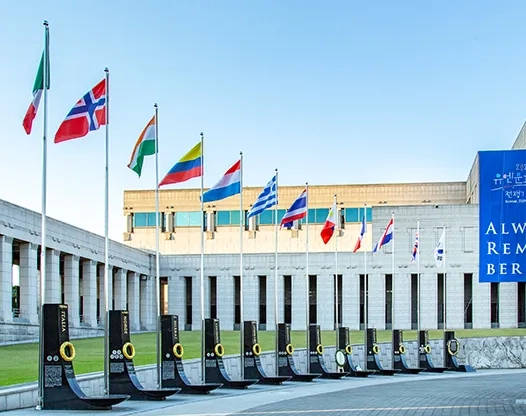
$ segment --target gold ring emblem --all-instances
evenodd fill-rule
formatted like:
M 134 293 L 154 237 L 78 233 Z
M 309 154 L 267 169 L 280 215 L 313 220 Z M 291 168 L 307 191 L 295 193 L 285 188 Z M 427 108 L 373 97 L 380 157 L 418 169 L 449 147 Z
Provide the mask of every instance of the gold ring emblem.
M 375 354 L 378 354 L 380 351 L 380 346 L 379 348 L 378 344 L 374 344 L 372 348 L 372 352 Z
M 323 353 L 324 349 L 322 344 L 318 344 L 316 347 L 316 350 L 317 354 L 322 355 L 323 355 Z
M 460 343 L 455 337 L 447 342 L 447 348 L 448 352 L 451 356 L 455 356 L 458 354 L 460 347 Z M 452 344 L 456 346 L 456 349 L 453 351 L 452 347 L 451 349 Z
M 219 343 L 215 345 L 214 350 L 215 353 L 217 357 L 222 357 L 224 354 L 224 348 L 222 344 Z
M 259 344 L 257 343 L 252 346 L 252 351 L 255 356 L 259 356 L 261 353 L 261 348 Z
M 423 348 L 423 349 L 426 354 L 429 354 L 431 352 L 431 348 L 429 344 L 427 345 Z
M 398 350 L 400 354 L 405 354 L 406 352 L 406 348 L 402 343 L 401 345 L 400 343 L 399 348 Z
M 75 358 L 76 354 L 74 345 L 71 342 L 67 341 L 61 344 L 59 351 L 59 353 L 62 359 L 67 362 L 70 362 Z
M 127 342 L 123 345 L 122 350 L 122 352 L 125 358 L 129 360 L 133 359 L 135 355 L 135 348 L 131 342 Z
M 349 355 L 351 355 L 353 351 L 353 350 L 351 345 L 347 345 L 345 348 L 345 352 Z
M 183 357 L 184 351 L 183 345 L 179 343 L 175 343 L 173 347 L 173 353 L 176 358 L 180 359 Z
M 294 351 L 294 346 L 293 348 L 292 344 L 287 344 L 286 348 L 285 349 L 287 354 L 290 356 L 292 355 Z

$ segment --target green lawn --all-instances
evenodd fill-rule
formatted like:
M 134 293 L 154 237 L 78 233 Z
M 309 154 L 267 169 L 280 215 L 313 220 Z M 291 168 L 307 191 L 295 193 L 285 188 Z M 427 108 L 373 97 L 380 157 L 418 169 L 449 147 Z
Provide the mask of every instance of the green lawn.
M 0 386 L 36 381 L 38 369 L 37 363 L 38 347 L 36 343 L 0 347 Z M 102 337 L 73 340 L 76 350 L 76 357 L 74 363 L 76 374 L 103 371 L 103 346 Z M 155 333 L 144 333 L 131 336 L 136 349 L 135 365 L 151 364 L 155 362 Z M 526 335 L 526 329 L 492 329 L 490 330 L 457 330 L 456 334 L 458 338 L 475 337 Z M 200 332 L 194 331 L 180 332 L 182 344 L 185 350 L 184 359 L 198 358 L 200 354 Z M 235 331 L 222 331 L 221 335 L 226 355 L 240 353 L 239 333 Z M 273 350 L 275 340 L 273 331 L 259 331 L 258 336 L 263 351 Z M 292 331 L 292 343 L 297 349 L 305 346 L 305 331 Z M 322 340 L 325 345 L 335 345 L 335 331 L 322 331 Z M 351 331 L 351 340 L 353 344 L 363 344 L 363 331 Z M 391 331 L 377 331 L 378 342 L 386 342 L 391 340 Z M 404 331 L 404 341 L 416 340 L 416 331 Z M 430 338 L 441 338 L 444 333 L 440 330 L 429 330 Z

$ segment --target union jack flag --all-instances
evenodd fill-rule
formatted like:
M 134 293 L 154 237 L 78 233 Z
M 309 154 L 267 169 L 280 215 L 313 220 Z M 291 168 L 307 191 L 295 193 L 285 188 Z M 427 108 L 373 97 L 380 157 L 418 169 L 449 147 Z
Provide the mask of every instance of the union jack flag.
M 415 236 L 415 240 L 414 245 L 412 251 L 411 263 L 415 262 L 419 254 L 419 232 L 417 229 Z
M 68 114 L 60 126 L 55 136 L 55 143 L 83 137 L 91 131 L 97 130 L 100 126 L 106 124 L 106 80 L 104 79 L 91 90 L 82 97 L 75 105 Z

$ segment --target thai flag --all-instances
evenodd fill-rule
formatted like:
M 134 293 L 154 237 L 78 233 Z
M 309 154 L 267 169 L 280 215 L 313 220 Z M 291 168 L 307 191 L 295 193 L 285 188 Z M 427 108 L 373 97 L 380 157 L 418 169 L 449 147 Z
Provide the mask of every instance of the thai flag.
M 394 218 L 392 217 L 389 222 L 380 238 L 376 244 L 373 250 L 373 253 L 377 252 L 381 248 L 392 240 L 393 236 L 394 222 Z
M 287 211 L 281 221 L 281 227 L 289 228 L 293 226 L 293 222 L 305 217 L 307 213 L 307 189 L 304 189 L 302 193 L 298 197 Z
M 230 169 L 229 168 L 219 182 L 203 194 L 203 202 L 210 202 L 220 200 L 240 193 L 241 173 L 241 160 L 238 160 Z
M 416 232 L 414 245 L 412 251 L 411 261 L 412 263 L 416 261 L 418 257 L 419 253 L 419 234 L 418 229 Z
M 359 237 L 353 250 L 353 254 L 354 253 L 360 249 L 362 240 L 363 240 L 364 235 L 366 232 L 366 213 L 364 208 L 364 213 L 362 219 L 362 225 Z

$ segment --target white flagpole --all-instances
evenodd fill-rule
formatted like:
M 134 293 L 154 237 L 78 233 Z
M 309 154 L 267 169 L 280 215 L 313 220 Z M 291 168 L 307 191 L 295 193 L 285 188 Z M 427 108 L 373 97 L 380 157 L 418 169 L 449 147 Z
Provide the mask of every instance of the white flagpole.
M 443 260 L 442 265 L 443 263 L 443 328 L 445 331 L 446 327 L 446 305 L 447 305 L 446 301 L 447 291 L 446 293 L 447 288 L 447 284 L 446 279 L 447 279 L 446 258 L 446 226 L 443 226 L 444 241 L 443 242 Z
M 391 329 L 395 329 L 395 272 L 395 234 L 394 230 L 395 228 L 394 211 L 392 211 L 392 218 L 393 222 L 392 227 L 392 267 L 391 290 Z
M 240 154 L 240 221 L 239 235 L 240 241 L 240 270 L 239 268 L 240 276 L 240 344 L 240 369 L 241 379 L 244 379 L 244 328 L 243 299 L 243 229 L 244 225 L 243 204 L 243 154 L 241 151 Z
M 336 338 L 336 347 L 338 344 L 338 339 L 339 317 L 339 290 L 338 285 L 339 281 L 338 274 L 338 248 L 339 226 L 339 216 L 337 212 L 337 196 L 335 193 L 334 198 L 334 202 L 333 206 L 335 219 L 336 223 L 335 224 L 335 253 L 334 251 L 335 257 L 335 304 Z
M 105 149 L 105 235 L 104 258 L 104 304 L 105 308 L 104 315 L 104 378 L 105 394 L 109 394 L 109 311 L 109 282 L 108 278 L 109 270 L 109 255 L 108 251 L 109 247 L 109 239 L 108 235 L 109 223 L 108 209 L 109 189 L 109 167 L 109 108 L 109 69 L 105 67 L 106 89 L 106 95 L 105 116 L 106 120 Z
M 308 182 L 306 182 L 306 232 L 306 270 L 306 356 L 307 368 L 306 372 L 309 373 L 310 371 L 310 357 L 309 322 L 309 312 L 310 301 L 309 296 L 310 292 L 309 287 L 309 225 L 308 213 L 309 201 Z
M 367 256 L 366 251 L 364 246 L 362 246 L 364 261 L 364 368 L 367 369 L 367 339 L 368 317 L 368 287 L 367 264 Z M 363 212 L 363 220 L 365 224 L 367 223 L 366 214 L 366 203 L 364 203 Z M 363 236 L 361 242 L 363 244 Z M 365 231 L 364 234 L 365 237 Z
M 201 327 L 201 379 L 204 384 L 205 382 L 205 324 L 204 301 L 204 247 L 205 243 L 204 234 L 204 204 L 203 200 L 204 176 L 204 135 L 201 131 L 201 187 L 200 191 L 201 209 L 201 243 L 200 266 L 200 305 Z
M 421 221 L 417 220 L 417 232 L 418 240 L 416 249 L 417 261 L 417 330 L 420 330 L 420 222 Z
M 275 354 L 276 376 L 280 375 L 279 374 L 279 361 L 278 352 L 279 348 L 278 337 L 279 312 L 278 305 L 278 201 L 279 203 L 278 194 L 278 169 L 275 169 L 276 183 L 276 203 L 274 207 L 275 237 L 274 275 L 274 302 L 275 324 Z
M 39 324 L 39 364 L 38 387 L 38 398 L 37 409 L 41 410 L 44 406 L 44 358 L 43 341 L 44 337 L 43 318 L 43 305 L 45 304 L 46 272 L 46 215 L 47 193 L 47 90 L 49 86 L 48 80 L 49 76 L 48 70 L 49 66 L 49 27 L 48 23 L 45 19 L 43 23 L 44 29 L 44 44 L 43 77 L 43 128 L 42 151 L 42 173 L 41 204 L 41 235 L 40 280 L 40 291 L 39 296 L 40 300 L 39 309 L 40 307 Z
M 158 138 L 158 105 L 154 103 L 155 115 L 155 181 L 156 185 L 155 192 L 156 220 L 156 278 L 156 295 L 155 299 L 156 303 L 156 349 L 157 371 L 157 384 L 158 388 L 161 388 L 161 349 L 160 316 L 160 269 L 159 236 L 159 214 L 160 216 L 159 207 L 159 182 L 158 159 L 159 141 Z

